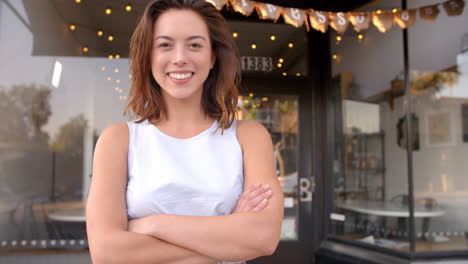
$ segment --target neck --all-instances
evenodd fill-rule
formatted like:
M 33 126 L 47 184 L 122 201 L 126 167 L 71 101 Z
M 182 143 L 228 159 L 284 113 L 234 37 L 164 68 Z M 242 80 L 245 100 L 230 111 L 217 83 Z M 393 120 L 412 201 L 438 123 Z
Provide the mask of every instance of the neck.
M 166 106 L 167 114 L 167 119 L 161 120 L 158 125 L 163 125 L 161 126 L 170 125 L 174 125 L 178 127 L 183 127 L 190 126 L 203 123 L 209 123 L 213 122 L 213 118 L 206 115 L 202 107 L 201 103 L 201 99 L 202 93 L 198 93 L 188 98 L 182 99 L 177 99 L 163 94 L 164 101 Z

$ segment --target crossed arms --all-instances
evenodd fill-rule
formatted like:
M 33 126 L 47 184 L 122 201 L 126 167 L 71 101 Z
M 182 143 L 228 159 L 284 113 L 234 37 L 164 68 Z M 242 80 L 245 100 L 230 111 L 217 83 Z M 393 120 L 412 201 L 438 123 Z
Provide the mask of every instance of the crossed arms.
M 233 214 L 222 216 L 189 216 L 157 214 L 135 220 L 127 221 L 125 197 L 128 144 L 128 129 L 125 123 L 111 126 L 105 129 L 97 142 L 94 158 L 93 177 L 86 209 L 87 229 L 91 256 L 94 264 L 119 263 L 187 263 L 193 264 L 214 263 L 221 260 L 228 261 L 244 261 L 273 253 L 278 243 L 283 213 L 283 199 L 282 192 L 274 172 L 273 151 L 270 137 L 265 128 L 256 122 L 244 121 L 237 124 L 237 136 L 243 150 L 244 162 L 244 189 L 254 191 L 255 187 L 247 188 L 259 183 L 268 184 L 273 193 L 261 210 L 236 210 Z

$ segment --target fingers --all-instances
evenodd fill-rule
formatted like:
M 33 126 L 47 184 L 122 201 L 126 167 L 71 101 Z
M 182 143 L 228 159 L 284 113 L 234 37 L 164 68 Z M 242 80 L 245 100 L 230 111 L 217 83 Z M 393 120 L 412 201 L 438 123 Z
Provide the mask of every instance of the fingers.
M 258 186 L 258 187 L 250 191 L 247 195 L 247 199 L 250 200 L 251 200 L 260 195 L 269 190 L 271 188 L 267 185 L 261 185 L 263 186 Z
M 266 206 L 268 202 L 268 199 L 264 198 L 261 202 L 257 204 L 257 206 L 250 211 L 252 212 L 258 212 L 264 209 Z
M 242 195 L 239 200 L 234 213 L 248 212 L 252 212 L 252 210 L 261 211 L 267 204 L 262 200 L 267 199 L 267 200 L 271 197 L 272 193 L 268 185 L 262 185 L 256 184 L 249 187 Z
M 254 185 L 250 185 L 241 195 L 238 201 L 235 209 L 233 212 L 233 213 L 237 213 L 246 212 L 248 211 L 247 205 L 249 201 L 249 196 L 253 190 L 257 189 L 260 185 L 258 184 L 252 184 Z
M 272 190 L 267 190 L 269 191 L 264 192 L 250 200 L 249 204 L 252 209 L 256 207 L 263 199 L 268 199 L 270 198 L 272 194 Z

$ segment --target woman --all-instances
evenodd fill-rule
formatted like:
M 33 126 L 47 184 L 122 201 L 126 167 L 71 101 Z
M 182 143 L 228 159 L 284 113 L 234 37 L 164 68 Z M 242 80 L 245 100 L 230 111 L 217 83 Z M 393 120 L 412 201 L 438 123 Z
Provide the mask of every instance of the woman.
M 148 5 L 132 37 L 130 49 L 132 84 L 127 110 L 132 111 L 138 120 L 109 126 L 101 134 L 95 148 L 92 182 L 86 207 L 87 229 L 91 256 L 94 264 L 109 263 L 213 263 L 245 261 L 273 253 L 278 244 L 283 214 L 283 198 L 280 186 L 275 174 L 272 142 L 267 130 L 256 121 L 235 121 L 239 68 L 237 52 L 223 17 L 212 5 L 202 0 L 157 0 Z

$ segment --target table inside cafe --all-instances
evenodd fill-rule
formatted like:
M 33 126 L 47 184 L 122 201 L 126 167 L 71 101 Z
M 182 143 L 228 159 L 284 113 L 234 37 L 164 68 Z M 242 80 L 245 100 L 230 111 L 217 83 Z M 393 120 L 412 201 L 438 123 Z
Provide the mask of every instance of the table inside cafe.
M 358 200 L 348 200 L 344 201 L 335 201 L 336 207 L 348 211 L 359 214 L 388 217 L 394 217 L 398 218 L 399 228 L 401 230 L 405 230 L 406 219 L 410 216 L 408 205 L 387 201 Z M 430 218 L 439 217 L 445 214 L 445 211 L 439 206 L 428 207 L 421 204 L 415 204 L 414 211 L 414 217 L 423 219 L 422 231 L 423 237 L 429 230 Z

